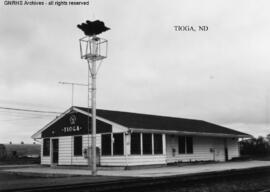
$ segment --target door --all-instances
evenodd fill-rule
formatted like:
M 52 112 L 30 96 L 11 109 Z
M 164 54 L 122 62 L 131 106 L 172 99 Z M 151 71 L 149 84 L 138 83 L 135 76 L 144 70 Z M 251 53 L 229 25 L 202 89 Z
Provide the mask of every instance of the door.
M 225 147 L 225 161 L 228 161 L 228 149 L 229 148 Z
M 166 144 L 165 142 L 166 148 L 166 159 L 167 163 L 171 163 L 179 161 L 180 160 L 176 158 L 178 157 L 176 156 L 178 152 L 178 136 L 176 135 L 167 135 L 166 133 Z
M 97 166 L 100 166 L 100 160 L 101 152 L 99 147 L 96 147 L 96 160 Z
M 225 161 L 228 161 L 228 151 L 227 140 L 225 137 L 224 142 L 224 149 Z
M 58 164 L 59 154 L 59 140 L 57 139 L 52 139 L 52 160 L 53 164 Z

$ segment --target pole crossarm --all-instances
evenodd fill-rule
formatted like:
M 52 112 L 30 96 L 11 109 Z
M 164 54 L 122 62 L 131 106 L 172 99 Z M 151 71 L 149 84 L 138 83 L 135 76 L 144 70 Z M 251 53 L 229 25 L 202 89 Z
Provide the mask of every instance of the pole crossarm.
M 74 86 L 87 86 L 88 88 L 88 84 L 80 83 L 68 82 L 64 82 L 60 81 L 57 83 L 65 85 L 71 85 L 72 89 L 72 94 L 71 92 L 72 95 L 71 106 L 73 106 L 74 94 Z
M 60 80 L 59 84 L 73 85 L 84 86 L 88 86 L 88 84 L 79 83 L 69 82 L 61 82 Z

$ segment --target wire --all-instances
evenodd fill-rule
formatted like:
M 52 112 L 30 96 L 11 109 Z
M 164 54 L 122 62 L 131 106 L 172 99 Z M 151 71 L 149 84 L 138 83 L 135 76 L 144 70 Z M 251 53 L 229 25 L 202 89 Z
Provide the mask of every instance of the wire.
M 41 117 L 37 116 L 39 117 L 26 117 L 20 118 L 6 119 L 0 120 L 0 122 L 7 122 L 12 121 L 25 120 L 40 119 L 44 119 L 44 118 L 48 119 L 50 117 Z
M 43 113 L 47 113 L 58 114 L 62 114 L 60 112 L 48 111 L 35 110 L 29 109 L 22 109 L 18 108 L 4 107 L 0 107 L 0 109 L 2 109 L 16 111 L 30 112 Z
M 4 115 L 8 115 L 8 116 L 12 115 L 13 116 L 29 116 L 27 117 L 31 116 L 29 117 L 34 116 L 54 116 L 58 114 L 53 114 L 39 113 L 33 112 L 17 111 L 13 111 L 0 109 L 0 114 Z

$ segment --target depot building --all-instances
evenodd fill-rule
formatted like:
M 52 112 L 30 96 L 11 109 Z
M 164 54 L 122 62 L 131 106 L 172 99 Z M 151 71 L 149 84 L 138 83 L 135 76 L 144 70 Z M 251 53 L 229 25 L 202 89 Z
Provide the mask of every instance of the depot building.
M 165 164 L 179 162 L 210 161 L 226 161 L 239 156 L 239 151 L 238 138 L 244 138 L 251 137 L 250 135 L 211 123 L 200 120 L 187 119 L 164 116 L 160 116 L 117 111 L 105 110 L 97 109 L 97 131 L 96 140 L 97 162 L 98 166 L 131 166 L 144 165 Z M 32 136 L 33 139 L 41 139 L 41 164 L 46 165 L 88 165 L 87 151 L 91 148 L 91 109 L 73 106 L 52 121 Z

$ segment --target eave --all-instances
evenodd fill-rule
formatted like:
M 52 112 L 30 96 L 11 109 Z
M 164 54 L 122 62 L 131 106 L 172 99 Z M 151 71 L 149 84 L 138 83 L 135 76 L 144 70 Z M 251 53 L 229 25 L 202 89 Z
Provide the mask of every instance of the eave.
M 165 134 L 180 135 L 184 135 L 201 136 L 217 137 L 236 138 L 253 138 L 253 136 L 246 134 L 233 134 L 217 133 L 213 133 L 195 132 L 184 131 L 168 130 L 160 130 L 152 129 L 134 128 L 130 128 L 128 129 L 132 132 L 152 133 L 161 133 Z

